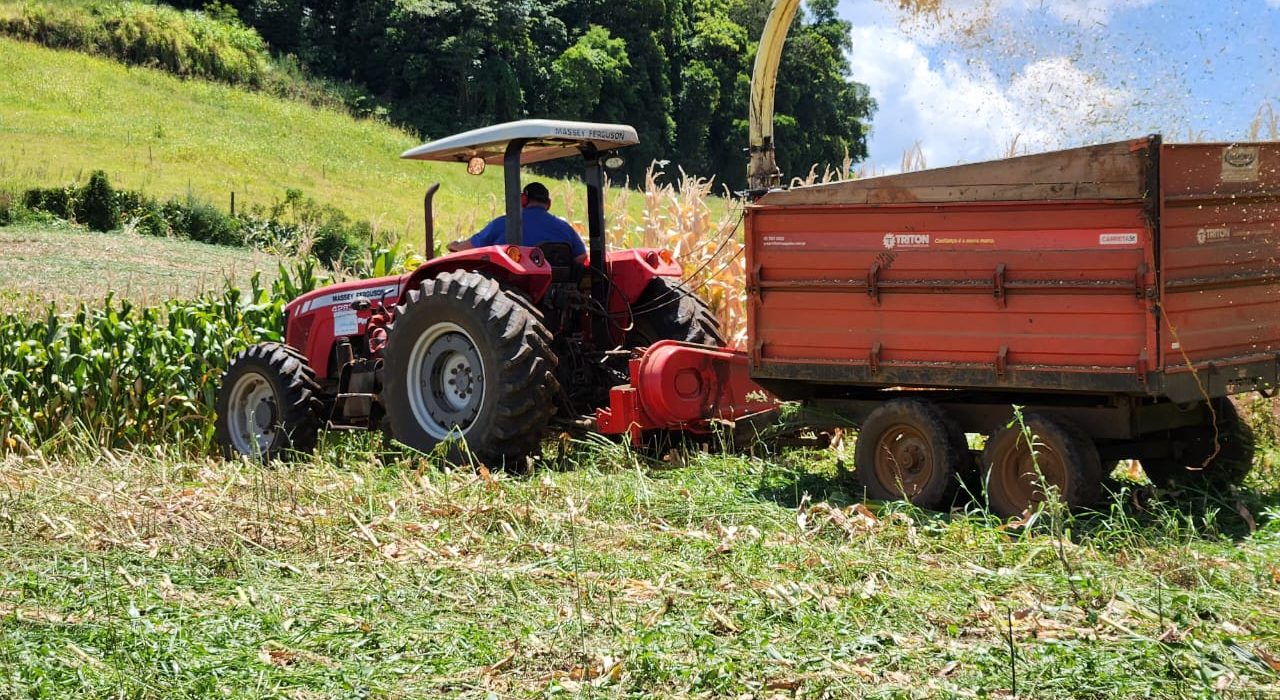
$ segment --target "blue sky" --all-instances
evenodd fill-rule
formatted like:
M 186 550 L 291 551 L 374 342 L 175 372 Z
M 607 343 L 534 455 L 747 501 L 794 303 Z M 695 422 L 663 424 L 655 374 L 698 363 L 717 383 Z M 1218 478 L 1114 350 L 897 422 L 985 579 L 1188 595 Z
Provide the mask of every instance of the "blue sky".
M 930 167 L 994 158 L 1013 152 L 1033 152 L 1161 132 L 1170 140 L 1242 140 L 1260 107 L 1268 101 L 1280 112 L 1280 0 L 942 0 L 943 14 L 916 16 L 900 11 L 897 0 L 841 0 L 840 13 L 854 25 L 851 59 L 857 80 L 868 84 L 881 106 L 872 123 L 869 164 L 874 172 L 896 172 L 905 152 L 918 142 Z

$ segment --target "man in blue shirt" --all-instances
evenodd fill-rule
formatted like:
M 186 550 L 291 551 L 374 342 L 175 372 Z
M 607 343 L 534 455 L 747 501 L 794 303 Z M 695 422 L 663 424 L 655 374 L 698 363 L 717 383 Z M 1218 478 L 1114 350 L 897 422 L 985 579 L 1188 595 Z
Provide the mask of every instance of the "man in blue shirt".
M 524 187 L 522 216 L 523 228 L 523 246 L 537 246 L 543 243 L 564 243 L 570 246 L 576 263 L 581 264 L 585 261 L 587 254 L 585 246 L 577 232 L 564 220 L 550 213 L 551 199 L 548 189 L 541 183 L 534 182 Z M 448 243 L 448 251 L 455 252 L 480 247 L 505 244 L 506 240 L 506 215 L 493 220 L 479 232 L 468 239 Z

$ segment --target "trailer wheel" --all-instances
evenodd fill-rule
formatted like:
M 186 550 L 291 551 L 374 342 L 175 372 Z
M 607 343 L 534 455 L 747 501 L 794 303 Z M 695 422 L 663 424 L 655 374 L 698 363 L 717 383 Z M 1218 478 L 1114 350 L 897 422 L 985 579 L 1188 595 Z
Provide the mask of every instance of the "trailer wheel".
M 991 436 L 983 453 L 983 477 L 991 510 L 1004 518 L 1016 516 L 1046 499 L 1048 487 L 1056 488 L 1059 498 L 1074 509 L 1091 505 L 1099 498 L 1103 476 L 1101 462 L 1096 446 L 1084 432 L 1065 420 L 1041 414 L 1031 413 L 1023 415 L 1029 437 L 1018 424 L 1002 429 Z
M 633 307 L 632 328 L 627 332 L 626 343 L 629 347 L 644 347 L 662 340 L 673 340 L 704 345 L 723 346 L 724 342 L 717 319 L 705 302 L 682 282 L 671 278 L 657 277 L 651 280 Z
M 1224 487 L 1241 483 L 1252 468 L 1255 450 L 1255 438 L 1252 429 L 1229 399 L 1221 398 L 1212 402 L 1216 416 L 1218 447 L 1215 454 L 1215 433 L 1213 425 L 1205 425 L 1174 436 L 1173 441 L 1178 447 L 1175 456 L 1141 460 L 1142 468 L 1154 485 L 1165 488 L 1182 485 L 1203 484 L 1212 487 Z
M 292 452 L 305 453 L 314 450 L 317 441 L 319 398 L 320 389 L 312 369 L 303 355 L 292 347 L 278 343 L 268 342 L 251 346 L 235 356 L 222 377 L 216 400 L 215 439 L 224 457 L 230 459 L 241 456 L 264 461 L 280 458 Z
M 870 497 L 880 500 L 903 499 L 923 508 L 940 509 L 950 505 L 958 485 L 957 474 L 968 454 L 963 435 L 937 406 L 919 399 L 897 399 L 884 404 L 871 413 L 859 430 L 855 447 L 855 475 Z
M 553 372 L 558 362 L 550 347 L 551 334 L 529 308 L 494 280 L 474 272 L 454 271 L 421 282 L 418 288 L 409 291 L 388 331 L 382 399 L 386 407 L 386 425 L 394 439 L 414 449 L 428 453 L 444 441 L 451 445 L 449 461 L 463 463 L 467 451 L 490 466 L 521 468 L 527 456 L 536 451 L 552 413 L 559 386 Z

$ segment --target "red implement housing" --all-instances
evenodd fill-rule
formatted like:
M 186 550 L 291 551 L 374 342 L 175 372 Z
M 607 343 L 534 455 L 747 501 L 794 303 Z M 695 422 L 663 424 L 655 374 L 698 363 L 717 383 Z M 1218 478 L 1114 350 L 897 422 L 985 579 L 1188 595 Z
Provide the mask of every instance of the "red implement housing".
M 811 397 L 815 386 L 907 387 L 1143 396 L 1189 401 L 1275 386 L 1280 362 L 1280 271 L 1280 143 L 1164 145 L 1157 136 L 1132 141 L 985 163 L 769 193 L 747 210 L 750 376 L 785 398 Z
M 630 436 L 633 442 L 639 442 L 644 431 L 657 429 L 706 434 L 713 432 L 716 421 L 732 422 L 775 410 L 778 404 L 771 396 L 749 378 L 748 357 L 743 353 L 725 349 L 662 340 L 649 347 L 638 357 L 630 360 L 630 383 L 613 388 L 610 393 L 610 406 L 597 411 L 597 429 L 601 434 Z

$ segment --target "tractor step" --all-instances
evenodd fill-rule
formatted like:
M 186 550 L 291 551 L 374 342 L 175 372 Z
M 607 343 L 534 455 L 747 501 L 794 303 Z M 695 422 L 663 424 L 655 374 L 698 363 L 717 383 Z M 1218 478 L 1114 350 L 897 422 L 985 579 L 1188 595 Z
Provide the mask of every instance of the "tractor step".
M 335 425 L 334 429 L 368 429 L 368 420 L 372 412 L 373 405 L 378 401 L 378 395 L 370 393 L 338 393 L 335 398 L 333 417 L 343 420 L 345 427 Z M 333 421 L 329 420 L 330 425 L 333 425 Z

